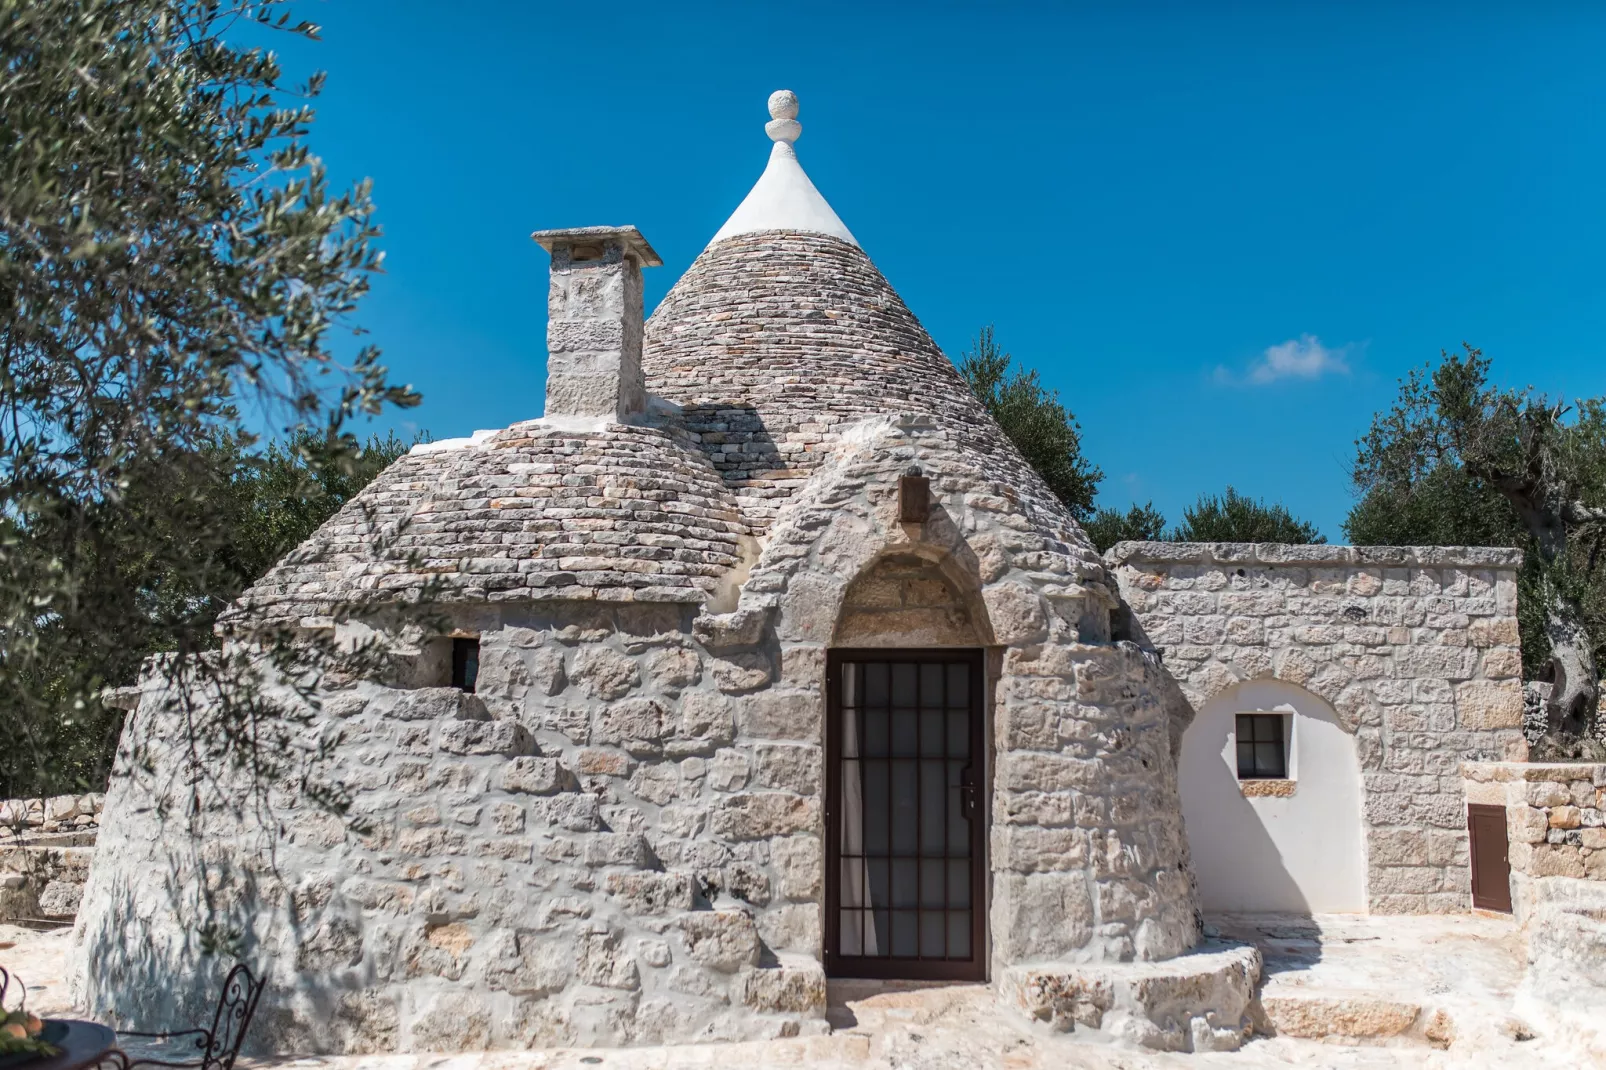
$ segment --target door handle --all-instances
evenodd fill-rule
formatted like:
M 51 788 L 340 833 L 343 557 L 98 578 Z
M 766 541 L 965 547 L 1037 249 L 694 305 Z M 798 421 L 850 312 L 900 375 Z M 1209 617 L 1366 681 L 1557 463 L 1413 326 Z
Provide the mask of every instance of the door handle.
M 971 766 L 967 765 L 960 770 L 960 784 L 950 787 L 950 790 L 959 791 L 960 797 L 961 814 L 967 821 L 974 818 L 976 804 L 975 799 L 976 789 Z

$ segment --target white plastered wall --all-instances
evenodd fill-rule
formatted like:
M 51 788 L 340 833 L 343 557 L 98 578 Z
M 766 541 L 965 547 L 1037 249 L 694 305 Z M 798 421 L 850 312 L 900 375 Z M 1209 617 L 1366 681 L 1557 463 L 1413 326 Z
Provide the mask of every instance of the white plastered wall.
M 1353 736 L 1343 728 L 1330 704 L 1297 686 L 1272 679 L 1244 683 L 1209 700 L 1184 734 L 1178 781 L 1202 907 L 1209 911 L 1363 912 L 1367 909 L 1361 775 Z M 1244 796 L 1236 774 L 1235 715 L 1278 712 L 1289 717 L 1289 777 L 1293 782 L 1291 795 Z

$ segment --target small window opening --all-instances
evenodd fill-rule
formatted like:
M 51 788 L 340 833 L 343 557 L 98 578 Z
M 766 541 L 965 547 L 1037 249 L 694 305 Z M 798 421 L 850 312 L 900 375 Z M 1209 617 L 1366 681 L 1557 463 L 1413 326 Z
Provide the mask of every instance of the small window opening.
M 1282 714 L 1239 714 L 1236 718 L 1237 769 L 1239 779 L 1287 779 L 1286 741 L 1284 725 L 1285 719 Z
M 452 674 L 451 686 L 469 693 L 474 693 L 477 680 L 480 644 L 479 638 L 453 638 Z

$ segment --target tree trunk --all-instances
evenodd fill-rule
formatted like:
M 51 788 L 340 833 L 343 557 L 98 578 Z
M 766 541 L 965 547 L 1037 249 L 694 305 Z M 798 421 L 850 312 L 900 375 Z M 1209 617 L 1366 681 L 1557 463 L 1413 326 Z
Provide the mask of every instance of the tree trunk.
M 1581 608 L 1546 574 L 1543 589 L 1546 634 L 1551 644 L 1552 679 L 1547 704 L 1547 735 L 1577 739 L 1588 731 L 1598 696 L 1596 668 L 1590 638 L 1583 624 Z
M 1509 500 L 1533 538 L 1543 567 L 1542 592 L 1546 634 L 1552 646 L 1552 677 L 1546 702 L 1546 735 L 1559 740 L 1576 739 L 1592 731 L 1599 690 L 1591 640 L 1583 622 L 1583 609 L 1556 579 L 1555 570 L 1566 568 L 1569 499 L 1554 475 L 1547 454 L 1535 456 L 1525 477 L 1469 465 L 1470 472 L 1491 482 Z

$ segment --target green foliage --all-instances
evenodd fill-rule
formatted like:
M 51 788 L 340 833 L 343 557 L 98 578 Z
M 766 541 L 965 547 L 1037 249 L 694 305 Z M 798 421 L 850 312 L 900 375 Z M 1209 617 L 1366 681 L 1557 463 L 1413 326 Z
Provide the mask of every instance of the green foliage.
M 418 401 L 409 389 L 390 383 L 376 348 L 336 345 L 380 264 L 368 187 L 335 192 L 305 143 L 320 78 L 290 97 L 274 56 L 224 39 L 240 20 L 311 38 L 317 28 L 290 20 L 277 0 L 0 0 L 0 315 L 0 793 L 99 787 L 118 720 L 96 697 L 104 686 L 128 683 L 144 651 L 169 648 L 168 672 L 207 671 L 214 605 L 267 550 L 240 546 L 233 522 L 237 472 L 227 459 L 250 453 L 257 428 L 279 428 L 289 442 L 318 442 L 319 470 L 358 470 L 362 447 L 344 428 L 352 417 Z M 286 532 L 307 521 L 280 517 Z
M 971 350 L 963 354 L 957 369 L 984 406 L 1052 491 L 1080 522 L 1092 515 L 1094 498 L 1103 473 L 1082 456 L 1079 427 L 1072 413 L 1063 406 L 1056 392 L 1042 387 L 1037 370 L 1012 368 L 1012 357 L 997 345 L 992 326 L 982 328 Z
M 1376 416 L 1367 434 L 1358 441 L 1354 481 L 1360 496 L 1344 524 L 1347 537 L 1356 544 L 1513 546 L 1526 551 L 1517 592 L 1524 670 L 1528 679 L 1550 679 L 1558 638 L 1565 646 L 1573 623 L 1584 628 L 1583 655 L 1591 672 L 1606 650 L 1606 572 L 1600 565 L 1606 498 L 1606 401 L 1586 398 L 1572 408 L 1531 392 L 1497 388 L 1489 384 L 1490 361 L 1469 345 L 1459 354 L 1449 354 L 1402 379 L 1396 403 Z
M 1109 507 L 1099 508 L 1082 526 L 1100 554 L 1121 541 L 1158 541 L 1165 538 L 1166 519 L 1149 501 L 1140 507 L 1135 503 L 1124 513 Z
M 92 699 L 106 686 L 131 682 L 148 655 L 217 647 L 212 626 L 219 612 L 410 447 L 396 436 L 372 437 L 356 455 L 331 445 L 304 429 L 259 451 L 245 451 L 237 438 L 220 438 L 168 468 L 169 483 L 134 483 L 118 511 L 103 516 L 110 529 L 83 532 L 96 549 L 90 577 L 80 591 L 81 601 L 116 616 L 119 642 L 107 645 L 103 623 L 63 614 L 40 627 L 40 644 L 52 657 L 33 666 L 32 686 L 55 702 L 55 716 L 30 722 L 34 753 L 0 754 L 0 798 L 81 790 L 104 782 L 121 724 L 121 713 Z M 206 532 L 188 548 L 205 556 L 185 559 L 141 542 L 155 527 L 149 517 L 165 512 Z
M 1195 505 L 1184 509 L 1183 520 L 1171 535 L 1174 540 L 1186 542 L 1258 542 L 1300 544 L 1325 543 L 1325 539 L 1311 523 L 1297 519 L 1280 503 L 1269 504 L 1239 493 L 1229 485 L 1223 495 L 1201 494 Z

